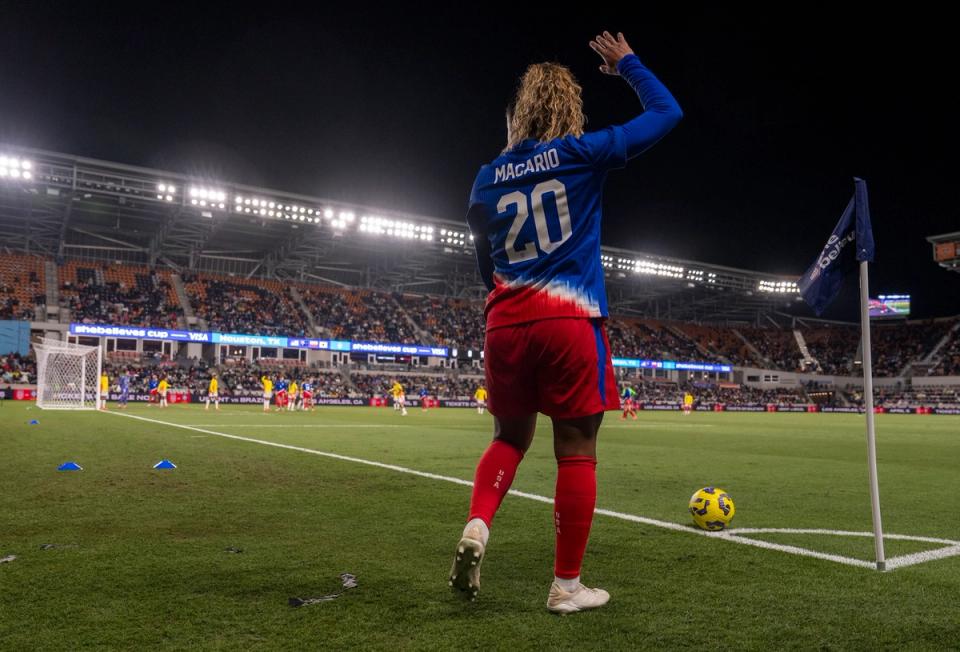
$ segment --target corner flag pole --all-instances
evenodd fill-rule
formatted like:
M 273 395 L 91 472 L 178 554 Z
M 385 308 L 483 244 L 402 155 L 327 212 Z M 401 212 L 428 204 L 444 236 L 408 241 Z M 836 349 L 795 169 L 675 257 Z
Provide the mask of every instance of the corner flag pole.
M 877 570 L 882 571 L 886 570 L 881 518 L 876 454 L 871 345 L 869 311 L 868 261 L 864 260 L 860 262 L 860 298 L 862 342 L 862 363 L 866 417 L 869 475 L 872 515 Z
M 869 478 L 877 570 L 886 570 L 880 508 L 876 453 L 869 304 L 868 264 L 874 259 L 875 247 L 869 210 L 866 181 L 855 177 L 855 192 L 818 257 L 797 282 L 797 288 L 801 296 L 819 316 L 840 292 L 844 278 L 854 270 L 859 261 L 860 281 L 861 342 L 867 433 Z M 848 246 L 855 241 L 855 251 Z

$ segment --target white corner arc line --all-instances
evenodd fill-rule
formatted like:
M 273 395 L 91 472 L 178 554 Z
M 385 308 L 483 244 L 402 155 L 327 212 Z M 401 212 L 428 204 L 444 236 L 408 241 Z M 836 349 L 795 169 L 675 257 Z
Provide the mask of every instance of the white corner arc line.
M 738 528 L 730 531 L 738 535 L 767 534 L 779 533 L 786 534 L 803 534 L 826 535 L 850 537 L 873 537 L 873 532 L 867 532 L 821 529 L 766 528 Z M 884 533 L 884 539 L 900 540 L 946 544 L 948 546 L 960 546 L 960 541 L 948 539 L 913 535 L 905 535 Z
M 862 568 L 875 569 L 876 563 L 841 555 L 830 554 L 795 546 L 773 543 L 737 535 L 742 534 L 779 533 L 797 533 L 828 534 L 844 536 L 872 536 L 872 533 L 864 533 L 821 529 L 799 530 L 780 528 L 748 528 L 717 532 L 710 532 L 675 523 L 604 509 L 594 509 L 596 514 L 684 533 L 698 535 L 725 541 L 819 559 Z M 301 452 L 408 474 L 420 477 L 473 487 L 472 481 L 334 453 L 225 433 L 197 427 L 112 411 L 107 414 L 213 435 L 230 439 Z M 885 538 L 950 543 L 947 547 L 888 559 L 886 565 L 888 570 L 948 557 L 960 555 L 960 542 L 950 540 L 904 535 L 884 534 Z M 553 504 L 552 498 L 510 489 L 512 495 L 547 504 Z

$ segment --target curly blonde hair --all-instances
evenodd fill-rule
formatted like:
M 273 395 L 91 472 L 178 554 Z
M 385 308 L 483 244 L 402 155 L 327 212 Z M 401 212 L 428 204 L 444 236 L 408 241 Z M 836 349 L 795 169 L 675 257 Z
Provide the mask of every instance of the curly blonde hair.
M 524 140 L 532 138 L 544 142 L 568 135 L 581 136 L 585 122 L 582 107 L 581 87 L 572 72 L 564 66 L 554 62 L 530 64 L 520 80 L 513 103 L 508 110 L 509 133 L 507 145 L 504 151 L 508 151 Z

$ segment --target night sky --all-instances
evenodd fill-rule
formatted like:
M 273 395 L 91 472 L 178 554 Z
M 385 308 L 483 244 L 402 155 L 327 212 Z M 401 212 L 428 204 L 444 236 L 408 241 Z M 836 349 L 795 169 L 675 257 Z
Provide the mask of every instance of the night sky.
M 505 142 L 503 110 L 526 64 L 550 59 L 569 65 L 582 82 L 589 130 L 624 121 L 639 112 L 639 103 L 624 81 L 598 72 L 599 58 L 586 44 L 599 30 L 623 31 L 639 56 L 672 91 L 686 113 L 683 123 L 661 143 L 607 180 L 604 244 L 773 273 L 799 275 L 813 260 L 852 194 L 854 174 L 869 182 L 877 250 L 872 293 L 913 293 L 915 316 L 960 314 L 960 277 L 936 267 L 926 235 L 960 230 L 954 182 L 958 111 L 947 97 L 956 91 L 956 36 L 943 16 L 812 11 L 787 17 L 728 7 L 650 10 L 594 12 L 586 2 L 579 16 L 557 8 L 531 12 L 485 4 L 481 10 L 384 11 L 317 8 L 313 13 L 275 3 L 253 13 L 239 5 L 60 3 L 45 9 L 4 1 L 0 8 L 0 142 L 166 169 L 450 219 L 461 219 L 477 167 L 495 157 Z M 829 316 L 855 317 L 855 293 L 850 291 Z

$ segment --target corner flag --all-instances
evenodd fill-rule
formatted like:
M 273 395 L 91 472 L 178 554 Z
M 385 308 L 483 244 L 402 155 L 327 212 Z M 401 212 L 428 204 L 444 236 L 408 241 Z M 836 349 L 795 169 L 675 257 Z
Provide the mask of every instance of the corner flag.
M 855 194 L 850 200 L 840 219 L 818 257 L 798 281 L 800 294 L 819 316 L 838 294 L 844 277 L 855 269 L 857 261 L 872 262 L 874 257 L 874 243 L 865 181 L 855 177 Z
M 869 304 L 868 263 L 874 260 L 874 245 L 866 185 L 862 179 L 855 178 L 855 192 L 834 230 L 817 259 L 798 281 L 800 294 L 819 316 L 833 300 L 839 291 L 844 277 L 855 269 L 859 260 L 862 363 L 868 456 L 868 468 L 876 561 L 876 568 L 882 571 L 886 569 L 880 506 L 876 456 Z

